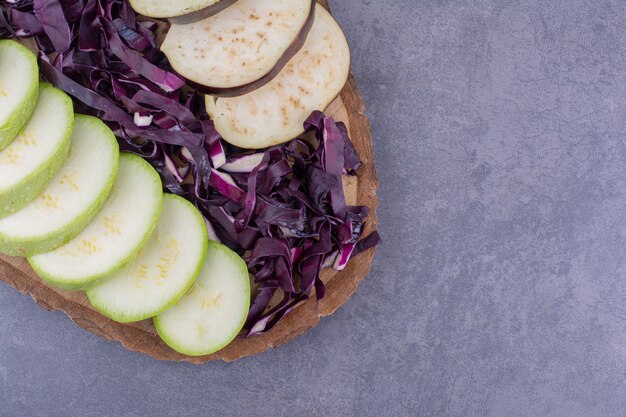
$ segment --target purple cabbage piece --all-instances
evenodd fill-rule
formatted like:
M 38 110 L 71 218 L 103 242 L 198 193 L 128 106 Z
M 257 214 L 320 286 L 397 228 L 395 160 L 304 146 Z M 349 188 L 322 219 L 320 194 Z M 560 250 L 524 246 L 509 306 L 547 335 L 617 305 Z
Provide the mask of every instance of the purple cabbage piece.
M 32 14 L 22 12 L 16 9 L 11 9 L 9 12 L 11 21 L 15 23 L 19 29 L 17 30 L 21 30 L 23 34 L 33 35 L 38 34 L 43 34 L 44 30 L 42 24 L 36 16 Z M 12 28 L 6 22 L 6 26 L 11 32 Z
M 382 239 L 377 231 L 373 232 L 365 238 L 361 240 L 357 243 L 352 256 L 356 256 L 376 246 L 381 243 L 382 243 Z
M 73 24 L 79 21 L 82 15 L 83 10 L 85 7 L 85 0 L 60 0 L 61 5 L 65 16 L 69 24 Z
M 107 123 L 118 137 L 121 149 L 138 154 L 150 162 L 161 175 L 166 190 L 186 198 L 196 205 L 204 215 L 211 240 L 221 241 L 244 257 L 255 280 L 254 297 L 245 327 L 245 335 L 252 335 L 269 331 L 286 315 L 314 294 L 318 300 L 324 297 L 326 289 L 320 277 L 322 268 L 344 269 L 350 259 L 380 243 L 380 237 L 376 231 L 362 240 L 362 235 L 369 212 L 369 208 L 348 206 L 344 195 L 342 175 L 355 175 L 362 164 L 344 124 L 335 122 L 319 111 L 313 112 L 304 124 L 306 138 L 296 138 L 287 144 L 251 154 L 224 143 L 205 110 L 203 98 L 200 94 L 183 92 L 183 80 L 173 72 L 164 56 L 156 47 L 156 21 L 139 21 L 126 0 L 26 0 L 15 2 L 0 2 L 0 38 L 34 37 L 40 50 L 40 70 L 45 79 L 75 98 L 75 109 L 79 112 L 94 115 Z
M 221 168 L 226 162 L 226 153 L 223 145 L 220 139 L 216 141 L 209 144 L 209 152 L 212 164 L 216 168 Z
M 6 16 L 6 12 L 2 9 L 0 7 L 0 38 L 9 38 L 17 36 L 14 30 L 11 26 L 8 21 L 8 17 Z
M 250 173 L 260 164 L 263 159 L 264 155 L 263 153 L 256 153 L 254 154 L 237 156 L 229 159 L 226 162 L 221 168 L 223 170 L 228 172 L 237 173 Z
M 59 0 L 34 0 L 33 4 L 34 14 L 41 24 L 44 32 L 48 36 L 56 52 L 65 52 L 70 46 L 72 36 L 70 28 L 65 16 L 63 8 Z
M 219 193 L 231 199 L 232 201 L 240 203 L 244 200 L 246 196 L 246 192 L 237 186 L 233 179 L 228 174 L 212 169 L 211 176 L 209 182 L 210 186 Z
M 349 243 L 342 246 L 336 259 L 333 265 L 333 268 L 338 271 L 344 270 L 350 260 L 355 248 L 355 243 Z
M 119 58 L 128 66 L 130 70 L 142 75 L 156 84 L 168 93 L 178 90 L 186 83 L 183 80 L 174 74 L 164 70 L 151 63 L 143 57 L 137 54 L 124 44 L 114 24 L 106 19 L 100 19 L 108 39 L 108 44 L 112 54 Z M 124 28 L 128 31 L 128 26 Z

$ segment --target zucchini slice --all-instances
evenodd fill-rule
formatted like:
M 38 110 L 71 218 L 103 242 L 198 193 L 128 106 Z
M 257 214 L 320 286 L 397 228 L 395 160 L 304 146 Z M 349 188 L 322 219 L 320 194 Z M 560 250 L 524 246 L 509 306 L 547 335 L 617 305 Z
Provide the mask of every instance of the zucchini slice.
M 302 47 L 313 24 L 315 12 L 315 0 L 274 0 L 270 1 L 248 0 L 239 0 L 236 4 L 219 14 L 189 25 L 172 25 L 163 43 L 162 48 L 173 68 L 201 92 L 221 96 L 238 96 L 259 88 L 275 78 L 288 62 Z
M 99 211 L 108 196 L 117 175 L 119 163 L 119 147 L 113 132 L 96 117 L 77 115 L 72 136 L 72 143 L 69 157 L 55 177 L 37 199 L 21 210 L 5 218 L 0 220 L 0 252 L 14 256 L 30 256 L 51 251 L 59 247 L 74 237 L 86 227 Z
M 39 88 L 39 99 L 34 113 L 31 118 L 15 140 L 6 148 L 0 152 L 0 219 L 23 208 L 38 197 L 52 178 L 56 175 L 67 157 L 71 144 L 71 138 L 74 122 L 73 103 L 69 96 L 48 84 L 41 84 Z
M 249 149 L 261 149 L 289 141 L 303 132 L 303 123 L 314 110 L 324 110 L 339 94 L 346 82 L 350 67 L 350 55 L 348 43 L 340 27 L 328 11 L 321 6 L 316 5 L 315 21 L 303 47 L 285 67 L 277 77 L 261 88 L 243 96 L 230 98 L 215 98 L 207 95 L 207 108 L 212 113 L 216 128 L 225 140 L 238 147 Z
M 31 116 L 37 103 L 39 80 L 38 64 L 35 55 L 27 48 L 14 40 L 0 40 L 0 150 L 6 148 L 16 137 L 26 124 Z
M 126 153 L 121 153 L 118 176 L 110 195 L 101 210 L 85 230 L 65 245 L 51 252 L 30 257 L 28 261 L 38 275 L 45 281 L 52 285 L 70 290 L 85 289 L 103 279 L 109 277 L 125 267 L 137 254 L 147 241 L 155 226 L 161 211 L 163 196 L 161 180 L 158 174 L 148 163 L 138 156 Z
M 195 206 L 179 196 L 165 194 L 161 216 L 150 239 L 133 262 L 127 267 L 103 283 L 88 290 L 87 295 L 92 306 L 109 318 L 124 323 L 140 321 L 158 315 L 172 306 L 184 295 L 194 282 L 200 272 L 206 256 L 208 241 L 208 234 L 203 217 Z
M 192 356 L 201 356 L 213 353 L 228 345 L 240 332 L 245 322 L 250 304 L 250 282 L 246 264 L 240 257 L 225 246 L 215 242 L 209 242 L 207 255 L 202 271 L 194 284 L 175 306 L 154 318 L 155 327 L 165 343 L 180 353 Z

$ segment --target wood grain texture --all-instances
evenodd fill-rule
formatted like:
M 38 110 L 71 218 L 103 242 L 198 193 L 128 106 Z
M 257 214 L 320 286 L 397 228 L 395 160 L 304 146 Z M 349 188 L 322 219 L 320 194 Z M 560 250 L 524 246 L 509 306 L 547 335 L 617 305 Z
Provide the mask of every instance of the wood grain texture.
M 130 324 L 119 324 L 103 316 L 91 307 L 84 293 L 66 291 L 50 287 L 38 278 L 24 259 L 0 255 L 0 279 L 24 294 L 28 294 L 39 304 L 47 310 L 62 310 L 78 325 L 109 340 L 119 342 L 128 349 L 144 353 L 159 360 L 184 361 L 199 364 L 214 360 L 234 361 L 239 358 L 259 353 L 285 344 L 318 324 L 321 318 L 332 314 L 354 294 L 360 282 L 369 272 L 376 249 L 371 249 L 352 260 L 344 271 L 324 270 L 322 276 L 327 288 L 326 297 L 318 303 L 312 298 L 300 305 L 268 333 L 247 338 L 239 338 L 224 349 L 212 355 L 200 357 L 189 357 L 175 352 L 162 342 L 156 332 L 151 320 Z M 363 162 L 357 178 L 347 179 L 346 186 L 348 203 L 369 206 L 372 210 L 364 231 L 364 237 L 377 228 L 376 210 L 378 205 L 377 195 L 378 181 L 374 161 L 370 124 L 364 113 L 365 108 L 352 74 L 341 94 L 326 110 L 327 115 L 346 123 L 355 146 Z

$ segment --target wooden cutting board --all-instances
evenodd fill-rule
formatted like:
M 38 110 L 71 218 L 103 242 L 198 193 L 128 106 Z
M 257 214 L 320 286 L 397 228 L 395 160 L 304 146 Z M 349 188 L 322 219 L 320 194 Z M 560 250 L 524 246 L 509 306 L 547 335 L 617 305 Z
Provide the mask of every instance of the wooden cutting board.
M 339 272 L 329 269 L 323 271 L 322 277 L 327 287 L 326 297 L 317 304 L 314 297 L 300 305 L 268 333 L 247 338 L 239 338 L 224 349 L 211 355 L 200 357 L 189 357 L 175 352 L 162 342 L 156 332 L 151 320 L 130 324 L 119 324 L 103 316 L 91 307 L 84 293 L 65 291 L 48 286 L 37 277 L 24 259 L 0 255 L 0 279 L 24 294 L 28 294 L 39 304 L 47 310 L 62 310 L 78 325 L 109 340 L 119 342 L 128 349 L 141 352 L 160 360 L 184 361 L 199 364 L 214 360 L 234 361 L 239 358 L 259 353 L 286 343 L 318 324 L 321 318 L 330 315 L 348 300 L 356 290 L 359 283 L 369 272 L 376 249 L 371 249 L 352 260 L 344 271 Z M 346 178 L 346 190 L 348 203 L 369 206 L 372 210 L 364 231 L 364 237 L 377 228 L 376 210 L 378 205 L 377 195 L 378 181 L 374 161 L 370 124 L 364 113 L 364 105 L 352 74 L 341 94 L 326 110 L 326 114 L 338 121 L 343 121 L 348 126 L 351 138 L 363 162 L 357 178 Z M 319 2 L 328 7 L 324 0 Z

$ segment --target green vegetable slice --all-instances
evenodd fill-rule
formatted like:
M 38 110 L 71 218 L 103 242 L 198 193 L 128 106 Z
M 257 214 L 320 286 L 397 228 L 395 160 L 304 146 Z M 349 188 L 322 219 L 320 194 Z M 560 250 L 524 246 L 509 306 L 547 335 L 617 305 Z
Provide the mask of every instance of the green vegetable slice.
M 184 295 L 194 282 L 200 272 L 206 256 L 208 241 L 207 230 L 202 216 L 195 206 L 179 196 L 165 194 L 161 216 L 150 239 L 131 264 L 111 278 L 87 291 L 87 295 L 93 307 L 113 320 L 124 323 L 140 321 L 158 315 L 172 306 Z
M 58 171 L 67 158 L 71 143 L 71 136 L 74 124 L 73 104 L 68 95 L 48 84 L 42 84 L 39 89 L 39 100 L 31 118 L 15 140 L 6 148 L 0 152 L 0 219 L 23 208 L 38 197 Z
M 246 264 L 240 257 L 225 246 L 215 242 L 209 242 L 207 256 L 202 271 L 193 286 L 176 305 L 154 319 L 157 331 L 165 343 L 180 353 L 192 356 L 201 356 L 213 353 L 228 345 L 240 332 L 245 322 L 250 304 L 250 283 Z
M 161 211 L 163 196 L 160 176 L 147 162 L 135 155 L 121 153 L 118 176 L 108 199 L 96 217 L 79 235 L 63 246 L 51 252 L 30 257 L 28 261 L 39 276 L 52 285 L 71 290 L 85 289 L 103 279 L 111 276 L 126 266 L 137 254 L 147 241 L 155 226 Z
M 106 200 L 117 175 L 119 163 L 119 147 L 113 132 L 97 118 L 88 116 L 76 115 L 70 155 L 55 177 L 37 199 L 21 210 L 0 220 L 0 252 L 14 256 L 30 256 L 51 251 L 67 242 L 83 230 L 97 214 Z
M 0 150 L 6 148 L 16 137 L 26 124 L 31 116 L 37 103 L 39 80 L 39 72 L 36 57 L 28 48 L 13 40 L 0 40 Z

